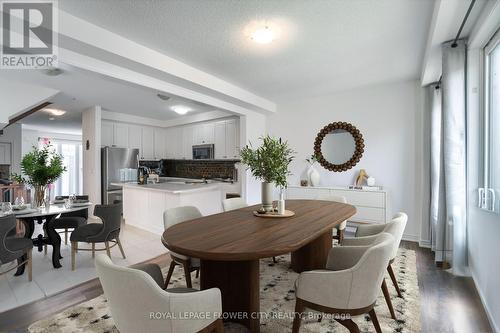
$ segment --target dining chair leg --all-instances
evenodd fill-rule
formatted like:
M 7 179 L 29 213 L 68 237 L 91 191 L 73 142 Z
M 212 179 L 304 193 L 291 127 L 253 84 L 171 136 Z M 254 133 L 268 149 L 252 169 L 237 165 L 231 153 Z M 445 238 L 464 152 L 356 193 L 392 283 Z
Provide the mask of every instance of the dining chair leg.
M 74 242 L 76 243 L 75 252 L 75 254 L 78 253 L 78 242 Z
M 276 257 L 272 257 L 273 261 L 273 263 L 277 263 L 277 261 Z
M 78 244 L 77 242 L 71 242 L 71 268 L 73 272 L 75 269 L 75 262 L 76 252 Z
M 347 319 L 343 320 L 339 319 L 334 319 L 340 324 L 348 329 L 350 333 L 360 333 L 360 331 L 358 325 L 351 319 Z
M 165 288 L 167 288 L 169 284 L 170 280 L 176 265 L 176 263 L 172 260 L 170 264 L 170 265 L 167 276 L 165 282 Z
M 374 326 L 377 333 L 382 333 L 382 331 L 377 317 L 374 309 L 372 308 L 369 312 L 369 314 Z
M 199 278 L 199 274 L 200 270 L 199 267 L 196 271 L 196 273 L 195 278 Z
M 299 333 L 300 327 L 301 326 L 302 314 L 305 308 L 303 304 L 301 299 L 297 298 L 296 300 L 294 318 L 292 332 L 293 333 Z
M 382 284 L 382 289 L 384 296 L 385 299 L 392 319 L 397 320 L 395 314 L 390 296 L 386 282 L 385 278 L 384 277 Z
M 342 245 L 344 238 L 344 229 L 340 230 L 337 230 L 338 234 L 338 241 L 339 245 Z
M 111 257 L 110 249 L 109 245 L 109 242 L 107 241 L 106 240 L 105 245 L 107 254 L 110 259 Z
M 68 228 L 65 228 L 65 233 L 64 231 L 65 237 L 65 245 L 69 244 L 68 243 Z
M 123 258 L 124 259 L 126 259 L 125 253 L 122 246 L 120 239 L 117 236 L 116 241 L 117 243 Z
M 183 262 L 183 265 L 185 276 L 187 287 L 188 288 L 192 288 L 192 285 L 190 271 L 189 262 Z
M 216 322 L 215 333 L 224 333 L 224 329 L 223 320 L 220 318 L 216 320 Z
M 397 292 L 398 296 L 398 297 L 403 298 L 402 294 L 398 285 L 397 279 L 396 278 L 392 267 L 390 262 L 387 268 L 388 271 L 394 286 Z
M 92 251 L 92 258 L 95 258 L 95 243 L 91 243 Z
M 31 283 L 32 279 L 32 249 L 29 249 L 27 253 L 27 257 L 28 263 L 27 262 L 28 268 L 28 278 Z

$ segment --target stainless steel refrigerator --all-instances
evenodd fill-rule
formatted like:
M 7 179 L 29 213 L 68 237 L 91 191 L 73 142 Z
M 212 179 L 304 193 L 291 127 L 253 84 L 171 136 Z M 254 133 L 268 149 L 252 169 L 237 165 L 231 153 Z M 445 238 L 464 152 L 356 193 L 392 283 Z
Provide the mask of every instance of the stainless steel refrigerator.
M 110 183 L 121 183 L 131 181 L 135 181 L 137 176 L 139 149 L 133 149 L 110 147 L 105 147 L 101 149 L 101 196 L 103 204 L 111 204 L 116 200 L 123 201 L 123 192 L 121 186 L 113 185 Z

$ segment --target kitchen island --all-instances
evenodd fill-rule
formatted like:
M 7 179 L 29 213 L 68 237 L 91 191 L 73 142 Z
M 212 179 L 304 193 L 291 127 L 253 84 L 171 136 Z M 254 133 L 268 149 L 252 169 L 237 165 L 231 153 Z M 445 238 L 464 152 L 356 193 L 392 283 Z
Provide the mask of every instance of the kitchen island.
M 216 183 L 208 184 L 200 182 L 196 183 L 187 183 L 179 181 L 166 181 L 164 182 L 141 185 L 134 183 L 117 183 L 115 184 L 123 187 L 123 216 L 126 224 L 131 225 L 160 235 L 164 232 L 163 213 L 166 209 L 182 206 L 196 206 L 204 216 L 222 212 L 221 197 L 221 186 Z

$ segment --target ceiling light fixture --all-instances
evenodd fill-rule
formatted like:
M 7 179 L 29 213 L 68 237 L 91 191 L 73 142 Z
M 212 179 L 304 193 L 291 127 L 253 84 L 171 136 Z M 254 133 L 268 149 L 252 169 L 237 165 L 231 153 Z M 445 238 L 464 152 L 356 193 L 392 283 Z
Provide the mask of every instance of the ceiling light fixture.
M 171 110 L 181 115 L 184 115 L 189 112 L 193 110 L 192 109 L 186 106 L 182 105 L 175 105 L 170 107 Z
M 53 116 L 61 116 L 65 114 L 67 112 L 64 110 L 52 108 L 46 108 L 43 110 Z
M 251 39 L 255 42 L 261 44 L 268 44 L 272 42 L 276 37 L 276 33 L 267 25 L 266 26 L 258 28 L 251 33 Z
M 49 76 L 57 76 L 63 73 L 63 70 L 59 68 L 53 67 L 45 70 L 45 74 Z

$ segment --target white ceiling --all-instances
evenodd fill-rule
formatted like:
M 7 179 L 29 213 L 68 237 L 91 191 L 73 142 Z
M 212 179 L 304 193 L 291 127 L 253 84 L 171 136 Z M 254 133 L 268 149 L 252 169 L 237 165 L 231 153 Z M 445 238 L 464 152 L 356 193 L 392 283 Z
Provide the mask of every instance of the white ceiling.
M 106 110 L 160 120 L 168 120 L 183 117 L 168 108 L 173 105 L 180 104 L 191 107 L 193 111 L 188 113 L 187 116 L 215 110 L 214 107 L 192 101 L 173 95 L 168 101 L 164 101 L 156 96 L 157 91 L 116 80 L 90 72 L 62 64 L 63 74 L 56 76 L 47 76 L 44 71 L 30 70 L 19 70 L 3 71 L 0 81 L 30 85 L 32 90 L 35 86 L 55 89 L 61 92 L 48 100 L 54 104 L 49 107 L 59 108 L 68 111 L 65 115 L 50 121 L 48 112 L 37 112 L 19 122 L 40 130 L 67 133 L 81 132 L 81 112 L 94 105 L 99 105 Z
M 434 1 L 428 0 L 332 0 L 326 1 L 282 0 L 247 0 L 243 1 L 229 0 L 200 1 L 196 0 L 171 1 L 151 0 L 138 1 L 130 0 L 113 0 L 99 1 L 66 0 L 58 2 L 61 9 L 90 22 L 226 80 L 274 101 L 323 94 L 376 83 L 419 78 L 426 39 L 431 19 Z M 282 27 L 282 37 L 269 45 L 258 45 L 250 41 L 243 32 L 247 24 L 256 20 L 268 20 Z

